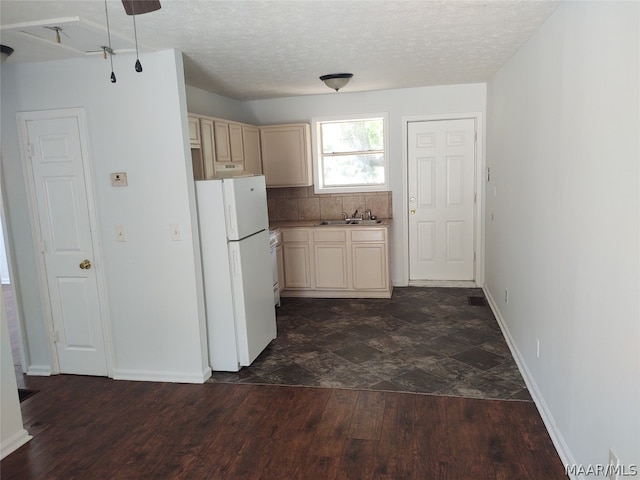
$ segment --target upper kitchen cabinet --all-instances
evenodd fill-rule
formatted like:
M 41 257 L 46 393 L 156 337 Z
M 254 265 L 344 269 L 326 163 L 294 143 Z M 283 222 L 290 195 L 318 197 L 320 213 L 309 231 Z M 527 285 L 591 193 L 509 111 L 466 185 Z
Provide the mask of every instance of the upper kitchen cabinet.
M 229 142 L 231 157 L 231 162 L 245 162 L 243 140 L 243 134 L 242 125 L 237 123 L 229 123 Z
M 204 117 L 193 115 L 189 115 L 189 131 L 194 179 L 198 180 L 214 178 L 214 167 L 215 159 L 214 144 L 213 121 Z
M 215 143 L 216 158 L 218 163 L 227 163 L 231 162 L 231 152 L 229 136 L 229 123 L 225 121 L 219 121 L 214 121 Z
M 188 126 L 189 130 L 190 144 L 192 148 L 198 148 L 201 146 L 200 129 L 200 125 L 199 118 L 193 115 L 188 115 Z
M 284 187 L 309 186 L 313 184 L 312 177 L 311 137 L 309 124 L 285 124 L 260 127 L 260 135 L 263 171 L 267 187 Z
M 188 116 L 189 132 L 192 156 L 194 176 L 196 180 L 222 177 L 232 174 L 243 173 L 262 174 L 262 168 L 259 130 L 257 126 L 191 113 Z
M 242 141 L 244 156 L 244 164 L 246 173 L 259 174 L 263 174 L 260 145 L 260 136 L 258 127 L 250 125 L 242 125 Z

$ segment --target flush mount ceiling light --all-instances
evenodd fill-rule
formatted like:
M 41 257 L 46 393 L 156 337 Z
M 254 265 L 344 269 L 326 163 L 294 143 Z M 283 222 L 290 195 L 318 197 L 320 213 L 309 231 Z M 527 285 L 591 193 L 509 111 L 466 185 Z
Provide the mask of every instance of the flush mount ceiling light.
M 1 61 L 1 63 L 4 63 L 7 58 L 14 52 L 14 49 L 8 46 L 4 45 L 0 45 Z
M 337 93 L 339 89 L 340 89 L 347 85 L 349 81 L 354 75 L 350 73 L 339 73 L 337 74 L 329 74 L 319 77 L 328 87 L 334 89 Z

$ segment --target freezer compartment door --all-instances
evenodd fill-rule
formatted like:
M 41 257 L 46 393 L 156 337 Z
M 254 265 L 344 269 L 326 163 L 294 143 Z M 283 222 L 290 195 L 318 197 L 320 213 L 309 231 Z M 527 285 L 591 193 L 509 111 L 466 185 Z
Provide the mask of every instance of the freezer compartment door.
M 273 303 L 273 288 L 269 240 L 267 231 L 263 231 L 237 242 L 229 242 L 228 246 L 231 269 L 239 364 L 243 366 L 249 366 L 276 336 L 276 324 L 275 311 Z
M 266 193 L 265 177 L 261 175 L 222 179 L 225 207 L 225 215 L 227 231 L 227 236 L 230 241 L 239 240 L 264 229 L 268 229 L 268 217 Z

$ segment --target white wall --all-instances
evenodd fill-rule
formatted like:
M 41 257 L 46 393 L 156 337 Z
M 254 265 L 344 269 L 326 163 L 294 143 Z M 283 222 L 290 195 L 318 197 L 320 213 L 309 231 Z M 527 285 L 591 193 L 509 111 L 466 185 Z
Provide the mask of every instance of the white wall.
M 204 305 L 199 285 L 201 281 L 195 211 L 195 198 L 186 128 L 186 98 L 181 53 L 170 50 L 141 56 L 144 72 L 136 73 L 133 68 L 134 57 L 118 56 L 115 66 L 118 83 L 110 84 L 108 63 L 96 58 L 29 64 L 5 64 L 2 69 L 2 156 L 8 227 L 14 244 L 16 280 L 21 286 L 30 368 L 50 365 L 44 315 L 37 280 L 19 146 L 17 142 L 16 112 L 81 106 L 86 111 L 90 160 L 92 164 L 106 287 L 106 291 L 115 356 L 114 377 L 202 382 L 207 375 Z M 110 186 L 110 172 L 127 171 L 129 186 L 116 188 Z M 115 241 L 115 225 L 125 225 L 128 241 L 120 244 Z M 169 224 L 179 224 L 183 241 L 170 241 Z
M 209 92 L 188 85 L 186 86 L 187 104 L 188 112 L 231 120 L 244 123 L 255 124 L 256 120 L 243 102 Z
M 7 321 L 3 295 L 0 293 L 0 417 L 0 459 L 5 457 L 25 443 L 31 438 L 23 427 L 13 360 L 11 348 L 10 336 Z M 2 189 L 0 186 L 0 212 L 3 204 L 1 193 Z
M 2 222 L 0 222 L 0 283 L 5 284 L 10 284 L 10 278 L 8 264 L 8 260 L 7 253 L 5 245 L 3 228 L 2 226 Z
M 389 116 L 389 132 L 390 186 L 393 193 L 393 226 L 391 236 L 391 274 L 394 285 L 406 284 L 406 269 L 404 254 L 407 247 L 403 234 L 407 216 L 403 209 L 403 148 L 402 117 L 423 115 L 480 112 L 484 117 L 486 101 L 486 84 L 470 84 L 465 85 L 413 88 L 360 93 L 348 93 L 348 86 L 342 91 L 338 93 L 328 91 L 326 95 L 304 96 L 246 102 L 254 116 L 258 125 L 301 122 L 310 122 L 312 117 L 319 116 L 387 112 Z
M 2 426 L 0 430 L 0 458 L 3 458 L 21 446 L 31 438 L 23 427 L 13 363 L 9 333 L 2 295 L 0 295 L 0 329 L 0 369 L 0 422 Z
M 565 461 L 586 465 L 607 464 L 610 447 L 625 465 L 640 464 L 640 344 L 639 129 L 639 4 L 635 2 L 565 2 L 545 24 L 493 77 L 488 85 L 487 126 L 487 163 L 491 171 L 486 200 L 486 288 L 530 381 L 534 395 Z M 504 300 L 505 288 L 509 294 L 508 305 Z M 541 350 L 537 357 L 537 339 Z

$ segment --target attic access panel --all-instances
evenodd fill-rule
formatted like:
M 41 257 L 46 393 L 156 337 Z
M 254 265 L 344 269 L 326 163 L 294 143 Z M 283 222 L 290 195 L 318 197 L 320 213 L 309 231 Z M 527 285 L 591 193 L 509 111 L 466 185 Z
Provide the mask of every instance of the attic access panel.
M 20 40 L 28 40 L 29 50 L 35 50 L 38 46 L 46 50 L 34 52 L 36 59 L 30 58 L 26 61 L 50 60 L 51 56 L 46 52 L 56 51 L 57 55 L 51 55 L 57 58 L 63 57 L 70 58 L 93 54 L 103 54 L 102 46 L 109 44 L 106 27 L 90 22 L 79 17 L 66 17 L 19 24 L 6 25 L 1 28 L 3 43 L 21 45 Z M 112 49 L 118 53 L 130 52 L 135 51 L 135 43 L 111 30 L 111 39 Z M 60 43 L 57 42 L 56 33 L 60 34 Z M 15 53 L 26 53 L 17 48 Z M 12 42 L 12 38 L 16 38 L 17 42 Z M 42 55 L 46 58 L 36 58 Z

